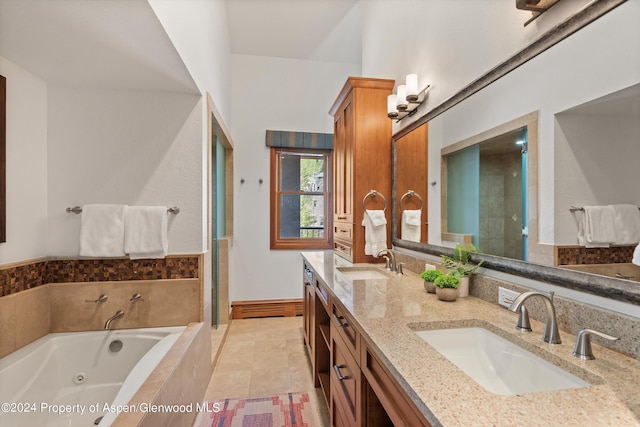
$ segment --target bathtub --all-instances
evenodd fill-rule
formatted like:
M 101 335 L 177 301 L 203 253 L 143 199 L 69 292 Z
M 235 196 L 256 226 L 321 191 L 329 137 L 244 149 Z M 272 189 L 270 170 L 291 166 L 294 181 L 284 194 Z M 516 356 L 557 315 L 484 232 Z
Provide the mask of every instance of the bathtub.
M 91 426 L 99 420 L 99 426 L 109 426 L 118 414 L 117 409 L 127 408 L 127 403 L 182 333 L 186 327 L 155 328 L 50 334 L 0 359 L 0 426 Z

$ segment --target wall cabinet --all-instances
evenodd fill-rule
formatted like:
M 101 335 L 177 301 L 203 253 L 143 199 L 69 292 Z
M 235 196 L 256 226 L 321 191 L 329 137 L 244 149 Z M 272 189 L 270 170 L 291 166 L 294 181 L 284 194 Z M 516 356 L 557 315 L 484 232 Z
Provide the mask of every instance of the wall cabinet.
M 303 265 L 303 289 L 305 297 L 305 308 L 303 322 L 305 326 L 305 339 L 312 363 L 315 386 L 321 388 L 330 412 L 332 426 L 339 427 L 431 426 L 426 420 L 377 356 L 370 343 L 363 336 L 359 326 L 352 315 L 333 293 L 320 277 L 305 261 Z
M 341 256 L 353 262 L 374 262 L 374 258 L 364 254 L 364 228 L 361 224 L 364 214 L 363 199 L 370 190 L 376 190 L 385 197 L 388 205 L 387 214 L 387 241 L 391 243 L 391 138 L 392 126 L 391 121 L 387 116 L 387 96 L 393 91 L 394 80 L 349 77 L 329 112 L 334 118 L 334 250 Z M 367 209 L 382 209 L 384 205 L 380 196 L 367 201 Z

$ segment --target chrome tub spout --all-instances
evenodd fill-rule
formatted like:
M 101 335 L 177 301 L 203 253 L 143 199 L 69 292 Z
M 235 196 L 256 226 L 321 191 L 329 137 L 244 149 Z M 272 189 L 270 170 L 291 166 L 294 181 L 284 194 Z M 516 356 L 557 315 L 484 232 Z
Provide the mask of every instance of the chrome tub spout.
M 124 316 L 124 311 L 120 310 L 119 310 L 114 314 L 116 315 L 111 316 L 106 322 L 104 328 L 106 330 L 108 330 L 110 327 L 111 322 L 114 320 Z

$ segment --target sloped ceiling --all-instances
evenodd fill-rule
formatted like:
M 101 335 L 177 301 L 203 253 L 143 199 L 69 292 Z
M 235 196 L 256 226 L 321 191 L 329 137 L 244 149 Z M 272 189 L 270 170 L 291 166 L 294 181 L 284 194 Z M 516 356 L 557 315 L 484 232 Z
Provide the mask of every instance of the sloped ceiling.
M 196 85 L 150 6 L 146 0 L 0 0 L 0 55 L 37 75 L 49 83 L 66 85 L 143 90 L 159 90 L 171 92 L 199 93 Z
M 309 60 L 357 64 L 361 63 L 361 8 L 358 0 L 225 0 L 232 53 Z

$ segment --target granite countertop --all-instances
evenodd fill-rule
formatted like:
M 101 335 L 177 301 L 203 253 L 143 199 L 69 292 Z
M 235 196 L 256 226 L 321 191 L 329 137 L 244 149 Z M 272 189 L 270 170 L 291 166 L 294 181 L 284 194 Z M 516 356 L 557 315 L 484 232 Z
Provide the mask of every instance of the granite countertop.
M 372 345 L 380 359 L 433 426 L 503 426 L 507 425 L 572 426 L 640 426 L 640 361 L 592 343 L 596 360 L 584 361 L 572 356 L 576 337 L 560 330 L 562 344 L 550 345 L 541 340 L 544 324 L 531 319 L 532 333 L 520 333 L 515 330 L 517 315 L 499 306 L 473 297 L 459 298 L 454 302 L 442 302 L 433 294 L 425 293 L 422 279 L 415 273 L 407 272 L 402 276 L 393 276 L 388 279 L 349 280 L 335 267 L 372 266 L 385 270 L 378 264 L 351 264 L 329 251 L 320 251 L 301 254 L 339 300 L 348 309 L 365 337 Z M 592 384 L 588 387 L 515 395 L 497 395 L 486 390 L 414 333 L 414 330 L 452 328 L 450 327 L 482 326 Z

